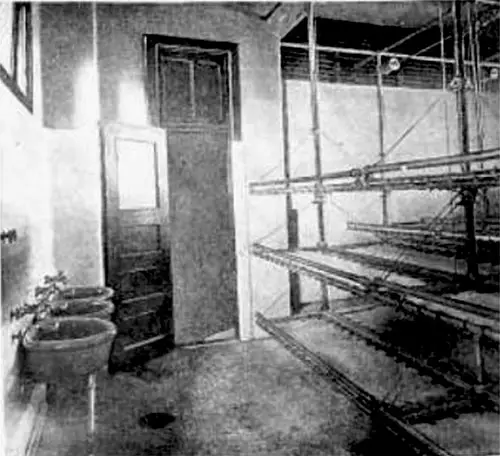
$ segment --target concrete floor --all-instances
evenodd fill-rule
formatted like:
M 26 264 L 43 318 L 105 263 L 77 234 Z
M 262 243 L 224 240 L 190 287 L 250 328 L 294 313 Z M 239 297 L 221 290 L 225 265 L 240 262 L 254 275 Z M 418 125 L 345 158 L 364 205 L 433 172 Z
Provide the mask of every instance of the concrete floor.
M 375 456 L 386 453 L 394 444 L 374 428 L 369 419 L 344 397 L 338 394 L 271 338 L 244 343 L 235 342 L 188 349 L 177 349 L 161 358 L 151 361 L 142 370 L 110 376 L 106 372 L 99 373 L 96 406 L 97 423 L 96 455 L 246 455 Z M 325 321 L 309 320 L 280 323 L 292 335 L 347 373 L 378 398 L 396 405 L 415 402 L 430 396 L 446 396 L 446 390 L 415 371 L 395 362 L 381 352 L 351 338 Z M 77 456 L 87 454 L 86 439 L 87 402 L 84 381 L 60 387 L 44 430 L 39 456 Z M 499 416 L 493 413 L 474 413 L 417 426 L 420 430 L 454 455 L 487 455 L 500 453 Z M 176 418 L 165 428 L 153 429 L 141 425 L 141 417 L 154 412 L 167 412 Z M 374 315 L 379 311 L 372 311 L 359 318 L 387 328 L 387 315 Z M 405 323 L 405 334 L 414 339 L 419 328 L 411 328 Z M 429 332 L 426 341 L 434 345 Z M 498 373 L 497 361 L 493 372 Z
M 274 340 L 264 339 L 246 343 L 232 342 L 189 349 L 177 349 L 165 356 L 149 363 L 144 370 L 133 373 L 120 373 L 112 377 L 104 373 L 98 375 L 96 455 L 221 455 L 309 455 L 362 456 L 388 454 L 388 448 L 394 449 L 394 444 L 375 430 L 374 425 L 345 398 L 334 391 Z M 328 323 L 310 320 L 285 323 L 283 327 L 296 338 L 349 374 L 380 399 L 403 404 L 431 395 L 446 396 L 446 390 L 359 341 L 354 341 Z M 359 313 L 352 317 L 415 355 L 437 364 L 442 369 L 466 375 L 472 375 L 470 344 L 465 336 L 427 321 L 415 320 L 390 308 L 382 307 Z M 43 434 L 39 456 L 86 455 L 86 420 L 87 406 L 84 383 L 60 388 Z M 499 414 L 472 413 L 431 424 L 416 425 L 419 429 L 452 453 L 458 455 L 500 454 Z M 151 412 L 167 412 L 175 416 L 175 420 L 165 428 L 153 429 L 140 425 L 141 417 Z M 498 345 L 487 349 L 486 364 L 489 380 L 493 385 L 499 381 Z M 435 261 L 427 255 L 411 254 L 412 263 L 454 270 L 450 259 Z M 377 275 L 377 271 L 342 260 L 342 268 Z M 420 285 L 419 281 L 395 274 L 390 279 L 410 285 Z M 481 301 L 496 306 L 498 295 L 481 295 Z M 475 301 L 478 297 L 469 293 L 459 298 Z M 400 252 L 384 252 L 391 257 Z M 409 454 L 403 450 L 395 454 Z
M 393 443 L 380 438 L 369 419 L 359 412 L 353 404 L 338 394 L 271 338 L 244 343 L 235 342 L 189 349 L 177 349 L 161 358 L 152 361 L 140 371 L 109 376 L 106 372 L 99 373 L 96 406 L 97 421 L 96 455 L 317 455 L 362 456 L 383 454 Z M 379 398 L 396 404 L 417 401 L 430 395 L 445 396 L 446 390 L 361 342 L 357 342 L 326 322 L 313 320 L 284 323 L 286 330 L 346 372 Z M 85 382 L 81 381 L 59 388 L 43 434 L 39 456 L 86 455 L 86 424 L 87 404 Z M 440 421 L 432 425 L 420 425 L 421 430 L 455 455 L 494 454 L 499 450 L 499 414 L 472 414 Z M 156 412 L 167 412 L 176 418 L 165 428 L 153 429 L 141 425 L 141 416 Z M 372 310 L 363 318 L 387 327 L 387 317 L 376 316 Z M 405 334 L 415 339 L 417 327 L 409 332 L 407 324 Z
M 140 373 L 121 373 L 111 377 L 104 373 L 99 374 L 96 404 L 97 424 L 96 455 L 284 455 L 337 455 L 342 456 L 363 454 L 362 443 L 368 439 L 372 430 L 368 421 L 343 397 L 336 394 L 276 342 L 268 339 L 246 343 L 234 343 L 194 349 L 180 349 L 152 362 Z M 86 455 L 86 404 L 85 385 L 74 384 L 72 388 L 60 388 L 45 428 L 38 456 Z M 139 420 L 144 414 L 163 411 L 173 414 L 177 418 L 171 425 L 157 430 L 141 427 Z

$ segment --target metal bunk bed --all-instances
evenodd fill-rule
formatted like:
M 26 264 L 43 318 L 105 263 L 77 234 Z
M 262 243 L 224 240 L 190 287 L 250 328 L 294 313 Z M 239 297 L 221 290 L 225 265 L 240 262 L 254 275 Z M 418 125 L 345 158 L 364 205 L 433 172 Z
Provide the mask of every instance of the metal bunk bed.
M 451 408 L 457 410 L 499 409 L 498 397 L 485 386 L 485 345 L 500 341 L 500 309 L 440 295 L 444 290 L 433 290 L 428 287 L 403 285 L 393 279 L 400 273 L 419 278 L 454 281 L 441 270 L 431 270 L 403 262 L 401 256 L 394 261 L 370 258 L 366 255 L 356 254 L 341 246 L 328 247 L 326 239 L 325 214 L 325 196 L 329 193 L 359 191 L 380 191 L 382 196 L 383 225 L 349 223 L 348 229 L 369 232 L 384 242 L 389 235 L 400 234 L 402 239 L 417 237 L 421 241 L 433 236 L 464 248 L 467 260 L 466 289 L 479 284 L 478 244 L 499 242 L 500 238 L 490 233 L 482 235 L 476 232 L 475 200 L 479 190 L 498 186 L 500 175 L 500 147 L 484 149 L 482 141 L 478 140 L 479 150 L 470 151 L 466 93 L 466 64 L 473 68 L 476 96 L 480 88 L 477 77 L 480 68 L 499 68 L 499 64 L 480 62 L 477 46 L 477 4 L 468 8 L 470 42 L 475 44 L 470 61 L 466 63 L 462 45 L 465 34 L 462 21 L 464 7 L 459 0 L 453 3 L 454 60 L 444 59 L 443 13 L 440 9 L 441 59 L 417 55 L 412 58 L 440 62 L 443 67 L 443 89 L 448 89 L 445 64 L 454 62 L 455 76 L 451 85 L 457 96 L 457 120 L 460 139 L 458 155 L 392 162 L 387 162 L 387 155 L 402 142 L 412 129 L 414 124 L 390 147 L 386 148 L 384 136 L 382 57 L 405 59 L 413 56 L 390 52 L 393 45 L 379 52 L 366 52 L 366 61 L 376 58 L 379 143 L 379 160 L 364 167 L 324 173 L 322 166 L 317 82 L 318 78 L 317 46 L 313 2 L 310 6 L 308 21 L 308 54 L 315 172 L 312 176 L 291 177 L 289 133 L 286 83 L 283 78 L 284 179 L 255 182 L 250 183 L 250 195 L 286 195 L 288 250 L 274 249 L 255 243 L 251 252 L 256 257 L 289 269 L 291 316 L 283 319 L 269 319 L 262 313 L 256 314 L 256 323 L 321 376 L 334 384 L 334 388 L 343 392 L 368 414 L 379 417 L 386 431 L 403 441 L 418 454 L 444 455 L 449 453 L 409 424 L 409 415 L 367 392 L 364 388 L 348 377 L 323 355 L 283 326 L 283 322 L 304 319 L 320 319 L 354 335 L 446 385 L 460 390 L 457 401 L 452 401 Z M 413 357 L 353 321 L 342 319 L 343 312 L 331 312 L 328 287 L 334 287 L 360 298 L 361 304 L 344 312 L 349 314 L 383 305 L 411 314 L 424 315 L 440 322 L 444 321 L 472 337 L 474 349 L 475 379 L 465 381 Z M 465 233 L 455 233 L 442 231 L 443 220 L 438 218 L 416 229 L 390 225 L 387 200 L 390 190 L 451 190 L 464 208 Z M 298 193 L 313 193 L 317 212 L 318 242 L 316 247 L 298 248 L 298 211 L 294 208 L 292 196 Z M 321 288 L 321 311 L 300 315 L 300 274 L 319 280 Z M 363 262 L 382 271 L 382 275 L 357 274 L 307 256 L 304 252 L 315 252 L 321 255 L 347 255 L 353 261 Z M 438 417 L 444 406 L 431 405 L 417 414 Z M 346 51 L 363 54 L 359 49 Z M 399 66 L 396 59 L 388 63 Z M 334 50 L 345 52 L 345 47 Z M 418 35 L 419 30 L 407 38 Z

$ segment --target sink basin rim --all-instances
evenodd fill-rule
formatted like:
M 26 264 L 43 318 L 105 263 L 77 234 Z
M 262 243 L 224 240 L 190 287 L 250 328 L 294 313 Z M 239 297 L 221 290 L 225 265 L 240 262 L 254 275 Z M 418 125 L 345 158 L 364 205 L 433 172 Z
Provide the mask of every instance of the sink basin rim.
M 114 304 L 109 300 L 93 299 L 78 299 L 74 300 L 56 300 L 52 302 L 52 304 L 57 312 L 58 310 L 62 313 L 55 313 L 52 318 L 77 317 L 89 317 L 94 318 L 98 314 L 106 315 L 109 317 L 114 312 L 115 308 Z M 77 313 L 71 313 L 71 306 L 77 307 L 80 306 L 80 309 L 87 309 Z
M 93 317 L 57 317 L 55 318 L 49 318 L 36 325 L 31 326 L 23 337 L 23 344 L 24 348 L 30 351 L 58 351 L 71 350 L 98 345 L 115 337 L 117 333 L 117 329 L 115 325 L 109 321 Z M 62 323 L 70 321 L 99 327 L 103 330 L 85 337 L 59 340 L 39 340 L 36 336 L 40 330 L 55 323 Z
M 56 301 L 69 302 L 81 301 L 85 302 L 90 300 L 91 301 L 103 301 L 112 299 L 115 293 L 113 289 L 109 287 L 101 286 L 76 285 L 74 286 L 69 286 L 60 291 L 57 297 L 56 296 Z M 87 290 L 92 291 L 96 291 L 97 294 L 88 296 L 78 297 L 70 296 L 73 289 L 74 293 L 83 292 Z

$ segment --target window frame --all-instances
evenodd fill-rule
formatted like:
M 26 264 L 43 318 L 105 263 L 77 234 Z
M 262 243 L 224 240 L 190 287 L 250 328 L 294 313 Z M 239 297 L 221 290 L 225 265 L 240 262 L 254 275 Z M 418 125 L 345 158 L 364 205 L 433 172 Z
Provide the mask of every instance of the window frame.
M 228 42 L 212 41 L 153 34 L 143 34 L 143 78 L 147 93 L 148 99 L 148 105 L 149 119 L 152 125 L 160 126 L 160 109 L 156 97 L 156 92 L 157 88 L 155 84 L 157 77 L 156 73 L 157 69 L 156 52 L 158 46 L 174 47 L 176 46 L 196 48 L 200 51 L 205 50 L 209 52 L 227 52 L 229 57 L 228 66 L 229 100 L 227 100 L 230 106 L 230 114 L 229 124 L 231 131 L 233 141 L 242 141 L 241 98 L 239 60 L 239 53 L 238 44 Z
M 27 108 L 29 112 L 33 112 L 33 44 L 32 7 L 30 3 L 26 2 L 16 2 L 7 5 L 13 7 L 12 38 L 13 63 L 12 74 L 0 63 L 0 78 L 20 102 Z M 25 50 L 26 60 L 26 90 L 24 91 L 20 86 L 18 82 L 18 44 L 20 32 L 20 22 L 21 12 L 24 8 L 25 14 L 25 26 L 26 46 Z

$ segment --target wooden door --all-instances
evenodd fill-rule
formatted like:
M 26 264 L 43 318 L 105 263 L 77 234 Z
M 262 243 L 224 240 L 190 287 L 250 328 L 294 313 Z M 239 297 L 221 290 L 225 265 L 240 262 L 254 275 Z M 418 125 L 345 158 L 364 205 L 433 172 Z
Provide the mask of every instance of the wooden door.
M 116 290 L 116 314 L 114 318 L 118 328 L 118 334 L 112 356 L 112 365 L 121 366 L 146 360 L 170 347 L 173 339 L 172 316 L 172 289 L 170 265 L 170 247 L 167 156 L 164 129 L 111 124 L 103 128 L 105 183 L 105 244 L 107 284 Z
M 237 330 L 236 269 L 235 244 L 230 172 L 230 121 L 229 52 L 222 50 L 180 46 L 173 47 L 157 44 L 149 64 L 153 70 L 150 74 L 153 80 L 155 104 L 158 108 L 157 117 L 159 123 L 167 132 L 172 234 L 172 260 L 174 303 L 175 341 L 181 343 L 198 342 L 227 330 Z

